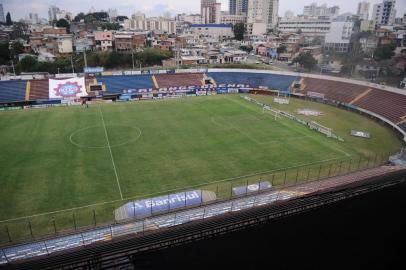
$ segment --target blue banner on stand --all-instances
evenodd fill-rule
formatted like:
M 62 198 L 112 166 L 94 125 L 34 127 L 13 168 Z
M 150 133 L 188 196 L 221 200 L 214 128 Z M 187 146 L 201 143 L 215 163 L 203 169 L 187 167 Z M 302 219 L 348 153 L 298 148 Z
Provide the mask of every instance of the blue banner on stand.
M 261 181 L 261 182 L 253 184 L 235 187 L 233 187 L 233 194 L 238 196 L 239 195 L 247 194 L 248 193 L 257 192 L 263 190 L 270 189 L 272 188 L 272 184 L 270 182 L 266 181 Z
M 140 200 L 132 202 L 126 204 L 128 213 L 128 217 L 133 217 L 138 218 L 148 216 L 155 213 L 163 212 L 179 208 L 198 205 L 203 202 L 202 191 L 200 190 L 193 190 L 195 191 L 190 191 L 162 196 L 149 199 Z

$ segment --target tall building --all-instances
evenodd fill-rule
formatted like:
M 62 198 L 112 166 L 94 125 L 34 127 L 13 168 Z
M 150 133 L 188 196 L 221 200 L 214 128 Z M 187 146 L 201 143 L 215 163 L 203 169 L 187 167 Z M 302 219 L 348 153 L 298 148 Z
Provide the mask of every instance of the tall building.
M 311 5 L 305 6 L 304 7 L 303 11 L 303 15 L 308 16 L 312 16 L 316 17 L 319 16 L 325 16 L 334 17 L 338 15 L 340 10 L 339 6 L 335 6 L 329 7 L 325 4 L 321 5 L 322 6 L 317 6 L 317 3 L 312 3 Z
M 60 11 L 60 9 L 58 7 L 54 6 L 50 6 L 48 12 L 48 17 L 50 22 L 55 21 L 53 20 L 57 20 L 57 15 Z
M 3 6 L 4 5 L 0 3 L 0 22 L 4 23 L 6 22 L 4 14 Z
M 201 0 L 201 9 L 202 23 L 207 24 L 219 24 L 221 20 L 221 3 L 217 3 L 216 0 Z
M 363 1 L 358 3 L 357 14 L 358 15 L 360 19 L 367 20 L 368 20 L 369 16 L 370 3 L 365 1 Z
M 267 32 L 267 31 L 276 27 L 278 19 L 279 0 L 249 0 L 248 8 L 247 23 L 247 29 L 248 33 L 253 34 L 258 34 Z
M 39 17 L 37 13 L 29 13 L 28 18 L 29 21 L 33 24 L 38 24 L 39 22 Z
M 324 49 L 327 51 L 344 53 L 348 52 L 350 45 L 351 36 L 353 32 L 354 22 L 348 22 L 332 21 L 330 31 L 326 34 L 325 39 Z
M 301 32 L 304 36 L 309 37 L 314 37 L 318 36 L 323 37 L 330 32 L 331 24 L 331 19 L 323 17 L 321 17 L 295 16 L 297 17 L 285 17 L 281 19 L 278 23 L 278 29 L 283 33 L 296 33 Z
M 240 15 L 247 14 L 248 10 L 248 0 L 229 0 L 229 14 L 232 15 Z
M 108 13 L 110 19 L 116 18 L 118 15 L 117 9 L 108 9 L 107 13 Z
M 372 18 L 377 26 L 384 25 L 393 25 L 394 22 L 396 17 L 396 11 L 395 7 L 396 3 L 396 0 L 384 0 L 383 3 L 375 4 L 373 9 Z

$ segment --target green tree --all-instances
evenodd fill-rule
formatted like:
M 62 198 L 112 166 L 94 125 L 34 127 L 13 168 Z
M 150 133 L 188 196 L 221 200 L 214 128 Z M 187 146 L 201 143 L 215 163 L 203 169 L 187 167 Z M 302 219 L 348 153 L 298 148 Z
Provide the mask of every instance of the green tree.
M 118 16 L 114 19 L 117 20 L 115 21 L 122 22 L 129 19 L 127 16 Z
M 244 23 L 241 22 L 234 25 L 234 35 L 236 40 L 243 40 L 245 31 L 245 27 Z
M 394 50 L 396 49 L 396 45 L 394 44 L 387 44 L 389 45 L 385 45 L 377 47 L 374 52 L 374 59 L 379 61 L 380 60 L 384 60 L 389 59 L 393 56 L 395 55 Z
M 248 46 L 242 45 L 244 46 L 240 46 L 240 50 L 247 51 L 245 52 L 249 53 L 253 50 L 253 46 L 249 45 Z
M 80 22 L 83 18 L 84 21 L 85 17 L 85 14 L 82 12 L 78 13 L 74 18 L 75 23 L 76 22 Z
M 300 66 L 309 70 L 309 71 L 313 69 L 316 66 L 317 62 L 315 58 L 309 53 L 302 53 L 292 61 L 295 63 L 299 63 Z
M 9 44 L 7 43 L 0 43 L 0 65 L 9 65 L 10 63 L 10 57 Z
M 62 18 L 60 19 L 56 22 L 56 25 L 57 27 L 66 28 L 67 32 L 69 32 L 70 28 L 70 26 L 69 22 L 65 19 Z
M 123 27 L 118 23 L 112 23 L 106 22 L 108 23 L 103 23 L 101 26 L 103 30 L 119 30 Z
M 23 44 L 19 43 L 21 42 L 16 41 L 14 42 L 12 42 L 10 46 L 10 56 L 13 58 L 15 58 L 20 54 L 24 52 L 24 49 Z
M 287 47 L 285 45 L 281 45 L 281 46 L 277 48 L 277 52 L 278 54 L 285 53 L 287 51 Z
M 11 17 L 10 12 L 7 12 L 6 19 L 6 25 L 12 25 L 13 23 Z
M 16 68 L 21 71 L 26 72 L 32 72 L 37 71 L 38 66 L 38 62 L 36 58 L 31 56 L 26 56 L 18 63 Z

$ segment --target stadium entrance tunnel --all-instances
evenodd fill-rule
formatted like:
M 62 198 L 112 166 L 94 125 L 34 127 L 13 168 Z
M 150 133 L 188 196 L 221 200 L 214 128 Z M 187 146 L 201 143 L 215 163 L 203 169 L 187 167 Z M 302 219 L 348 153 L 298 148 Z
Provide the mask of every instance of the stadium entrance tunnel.
M 132 126 L 111 124 L 104 125 L 106 126 L 100 125 L 92 126 L 79 129 L 75 131 L 69 135 L 69 141 L 74 145 L 81 148 L 98 149 L 118 147 L 133 143 L 135 143 L 141 136 L 142 132 L 140 128 L 136 126 Z

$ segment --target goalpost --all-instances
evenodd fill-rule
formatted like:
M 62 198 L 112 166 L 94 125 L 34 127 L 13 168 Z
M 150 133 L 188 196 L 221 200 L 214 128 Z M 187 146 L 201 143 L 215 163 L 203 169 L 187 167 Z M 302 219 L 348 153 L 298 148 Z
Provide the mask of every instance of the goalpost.
M 264 107 L 263 105 L 263 114 L 267 113 L 272 115 L 274 118 L 276 120 L 281 118 L 280 111 L 275 109 L 273 109 L 269 106 L 265 105 Z

